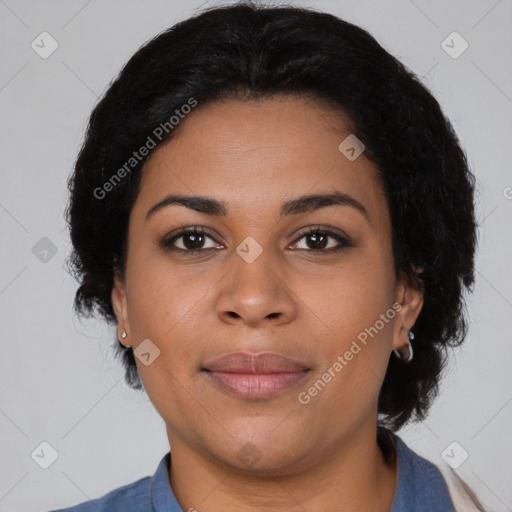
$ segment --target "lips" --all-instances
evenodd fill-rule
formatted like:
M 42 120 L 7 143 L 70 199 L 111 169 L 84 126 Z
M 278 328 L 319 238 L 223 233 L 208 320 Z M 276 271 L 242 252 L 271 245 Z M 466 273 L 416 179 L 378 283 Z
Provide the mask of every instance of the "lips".
M 231 353 L 213 359 L 205 364 L 205 369 L 215 372 L 242 373 L 253 374 L 284 373 L 294 373 L 308 370 L 308 367 L 286 356 L 273 352 L 261 352 L 257 353 L 243 352 Z
M 288 357 L 274 352 L 251 353 L 247 352 L 238 352 L 224 355 L 208 361 L 202 369 L 207 377 L 218 389 L 240 398 L 251 399 L 262 399 L 270 397 L 294 386 L 304 379 L 310 370 L 306 365 Z

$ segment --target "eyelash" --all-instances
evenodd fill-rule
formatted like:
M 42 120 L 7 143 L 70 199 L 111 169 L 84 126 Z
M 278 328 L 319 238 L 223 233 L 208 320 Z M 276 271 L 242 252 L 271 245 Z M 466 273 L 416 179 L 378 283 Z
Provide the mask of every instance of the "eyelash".
M 347 238 L 339 234 L 328 229 L 318 227 L 310 227 L 306 232 L 302 233 L 293 245 L 295 245 L 301 240 L 309 235 L 313 234 L 326 235 L 333 238 L 340 244 L 336 247 L 328 249 L 306 249 L 306 251 L 315 254 L 323 255 L 337 253 L 347 248 L 353 247 L 352 242 Z M 194 226 L 191 228 L 184 228 L 170 238 L 164 238 L 161 243 L 164 249 L 169 251 L 187 253 L 191 255 L 196 255 L 209 250 L 217 250 L 212 248 L 191 250 L 178 248 L 173 245 L 176 240 L 188 234 L 199 235 L 204 235 L 218 243 L 207 230 L 200 226 Z

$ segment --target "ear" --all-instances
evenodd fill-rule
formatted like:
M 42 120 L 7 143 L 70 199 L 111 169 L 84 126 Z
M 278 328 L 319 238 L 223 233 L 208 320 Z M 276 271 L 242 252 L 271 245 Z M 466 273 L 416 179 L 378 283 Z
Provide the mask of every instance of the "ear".
M 128 317 L 127 298 L 124 281 L 118 272 L 115 272 L 114 282 L 111 294 L 112 305 L 117 318 L 118 338 L 121 343 L 126 346 L 131 346 L 130 327 Z M 124 339 L 121 337 L 123 332 L 127 332 L 127 336 Z
M 401 350 L 408 345 L 408 331 L 412 330 L 417 318 L 420 313 L 424 303 L 423 293 L 419 287 L 406 278 L 402 278 L 397 287 L 396 301 L 403 306 L 397 313 L 395 320 L 393 340 L 393 349 Z

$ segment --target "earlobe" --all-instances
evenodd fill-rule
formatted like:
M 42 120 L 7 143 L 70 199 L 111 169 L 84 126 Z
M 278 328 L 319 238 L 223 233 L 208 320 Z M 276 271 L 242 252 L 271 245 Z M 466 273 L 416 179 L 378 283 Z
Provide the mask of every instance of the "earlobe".
M 127 303 L 124 283 L 120 276 L 116 274 L 114 278 L 114 281 L 111 293 L 111 298 L 112 306 L 116 314 L 118 330 L 118 338 L 121 343 L 126 346 L 130 346 L 128 342 L 128 334 L 130 331 L 127 312 Z
M 398 287 L 397 300 L 402 306 L 401 310 L 397 313 L 395 327 L 393 342 L 393 349 L 403 353 L 407 353 L 411 352 L 408 348 L 414 336 L 411 332 L 424 304 L 423 292 L 416 286 L 409 281 L 403 280 Z

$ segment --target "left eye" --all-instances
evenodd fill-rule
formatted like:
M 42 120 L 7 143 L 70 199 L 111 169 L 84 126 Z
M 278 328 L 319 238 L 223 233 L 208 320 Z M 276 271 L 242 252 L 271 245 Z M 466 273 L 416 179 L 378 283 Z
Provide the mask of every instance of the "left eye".
M 297 247 L 300 249 L 308 249 L 314 252 L 331 252 L 340 250 L 351 246 L 350 240 L 336 233 L 322 230 L 314 229 L 302 235 L 294 245 L 298 245 L 301 240 L 305 240 L 306 247 Z M 333 240 L 338 243 L 329 244 L 329 239 Z

